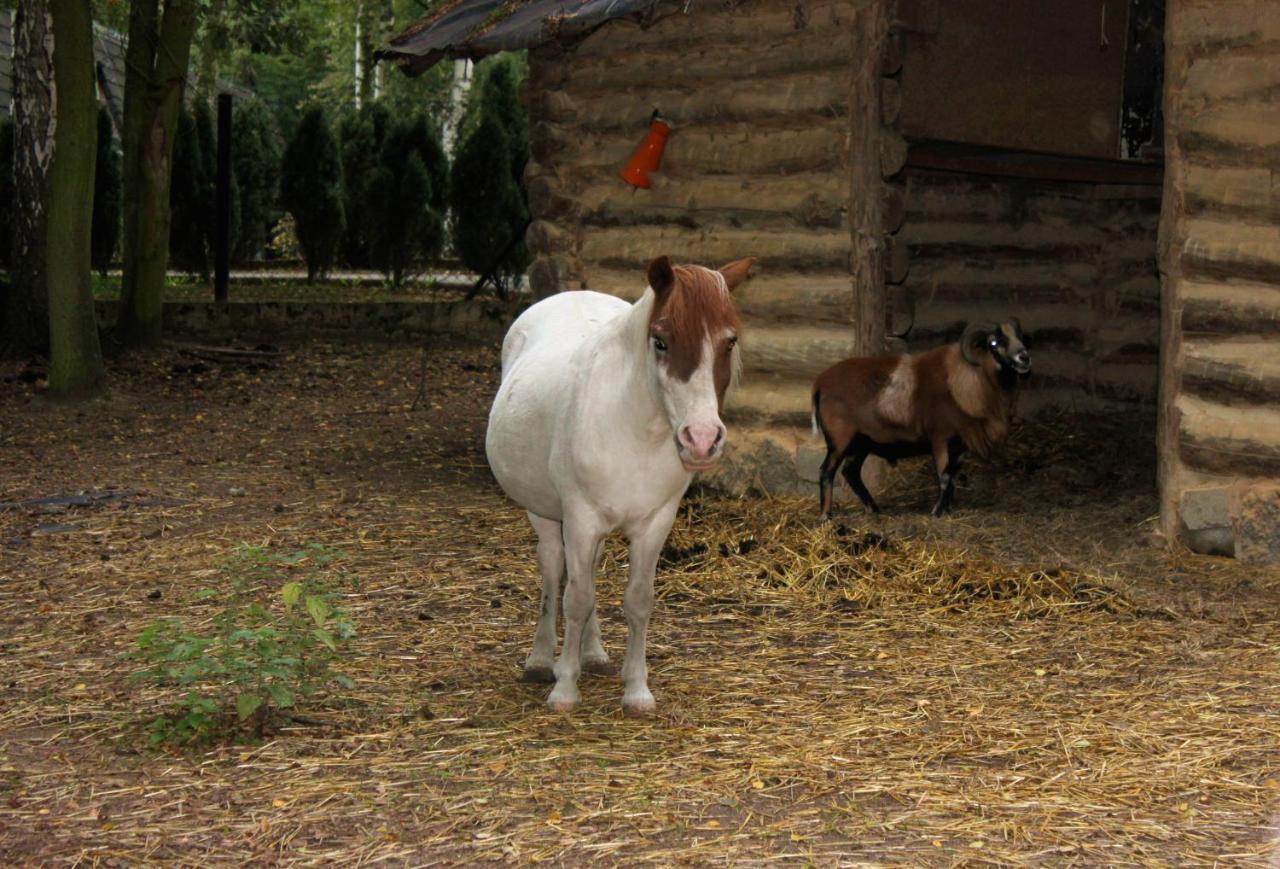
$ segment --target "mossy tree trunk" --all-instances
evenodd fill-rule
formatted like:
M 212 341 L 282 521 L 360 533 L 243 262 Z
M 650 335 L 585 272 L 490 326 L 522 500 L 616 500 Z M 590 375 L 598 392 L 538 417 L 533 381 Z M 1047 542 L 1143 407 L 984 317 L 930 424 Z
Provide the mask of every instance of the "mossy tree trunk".
M 54 97 L 52 48 L 49 41 L 49 8 L 47 0 L 31 0 L 18 6 L 14 52 L 16 137 L 14 174 L 17 203 L 11 284 L 5 301 L 3 346 L 6 351 L 15 355 L 46 352 L 48 348 L 48 285 L 45 272 L 47 225 L 46 177 L 53 149 L 53 127 Z
M 162 12 L 158 0 L 132 0 L 130 11 L 123 136 L 124 166 L 124 234 L 122 295 L 118 336 L 123 343 L 133 345 L 155 344 L 160 339 L 163 292 L 169 252 L 170 208 L 169 202 L 173 144 L 196 23 L 196 0 L 166 0 Z
M 97 129 L 92 21 L 90 0 L 49 0 L 53 38 L 53 67 L 55 90 L 55 125 L 53 154 L 48 173 L 48 231 L 45 255 L 48 284 L 51 361 L 49 379 L 50 392 L 59 396 L 86 396 L 100 391 L 105 381 L 92 295 L 91 274 L 91 238 Z

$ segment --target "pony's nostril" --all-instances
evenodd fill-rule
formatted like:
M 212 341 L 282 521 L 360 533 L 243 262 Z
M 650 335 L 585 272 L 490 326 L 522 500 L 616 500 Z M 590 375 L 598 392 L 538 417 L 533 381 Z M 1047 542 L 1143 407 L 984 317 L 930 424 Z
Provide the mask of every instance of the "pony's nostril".
M 713 447 L 718 447 L 724 440 L 726 433 L 726 429 L 721 425 L 717 430 L 715 439 L 712 445 Z

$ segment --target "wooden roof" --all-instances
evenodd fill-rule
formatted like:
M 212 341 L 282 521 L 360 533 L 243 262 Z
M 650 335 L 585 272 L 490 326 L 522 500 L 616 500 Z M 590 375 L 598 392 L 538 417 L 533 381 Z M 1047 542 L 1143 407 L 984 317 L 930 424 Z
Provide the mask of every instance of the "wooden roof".
M 465 57 L 475 59 L 500 51 L 517 50 L 550 41 L 574 38 L 584 35 L 613 18 L 651 13 L 657 0 L 448 0 L 398 35 L 379 53 L 379 57 L 395 59 L 410 75 L 416 75 L 443 59 Z

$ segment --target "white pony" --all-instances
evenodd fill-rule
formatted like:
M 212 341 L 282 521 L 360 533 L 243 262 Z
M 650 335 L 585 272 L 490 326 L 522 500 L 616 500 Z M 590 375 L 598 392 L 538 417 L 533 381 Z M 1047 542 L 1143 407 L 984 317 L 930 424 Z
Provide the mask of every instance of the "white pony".
M 503 343 L 501 384 L 490 414 L 485 448 L 492 471 L 505 492 L 526 510 L 538 537 L 537 556 L 543 584 L 541 610 L 532 650 L 525 663 L 525 679 L 556 682 L 547 702 L 555 710 L 571 710 L 580 699 L 577 685 L 583 662 L 592 670 L 608 668 L 595 610 L 595 577 L 606 535 L 620 528 L 628 539 L 630 570 L 623 607 L 629 633 L 623 668 L 625 712 L 650 713 L 656 704 L 647 684 L 645 649 L 656 562 L 693 473 L 713 466 L 723 452 L 727 433 L 718 413 L 739 365 L 737 308 L 729 293 L 746 278 L 754 258 L 741 259 L 716 271 L 698 266 L 674 266 L 663 256 L 647 267 L 648 288 L 634 305 L 593 291 L 567 291 L 536 303 L 514 322 Z M 555 664 L 557 594 L 564 574 L 564 643 Z

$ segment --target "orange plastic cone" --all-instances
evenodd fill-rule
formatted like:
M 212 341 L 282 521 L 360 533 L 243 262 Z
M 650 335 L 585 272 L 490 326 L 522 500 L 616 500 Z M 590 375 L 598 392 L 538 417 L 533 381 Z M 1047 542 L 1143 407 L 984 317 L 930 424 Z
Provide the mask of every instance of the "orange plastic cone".
M 650 128 L 644 140 L 633 153 L 621 174 L 622 178 L 634 187 L 646 189 L 651 187 L 650 173 L 657 170 L 660 166 L 666 142 L 671 130 L 670 124 L 655 110 L 652 116 Z

